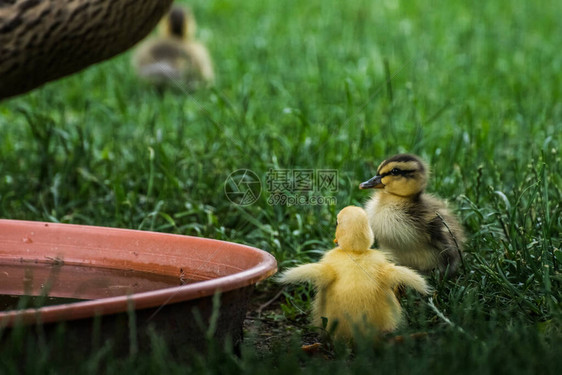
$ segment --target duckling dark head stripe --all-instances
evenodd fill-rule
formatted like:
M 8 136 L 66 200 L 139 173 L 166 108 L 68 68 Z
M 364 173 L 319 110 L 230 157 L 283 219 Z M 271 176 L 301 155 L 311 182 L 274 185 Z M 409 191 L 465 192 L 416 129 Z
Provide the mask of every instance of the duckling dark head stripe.
M 185 23 L 185 15 L 182 9 L 178 7 L 173 6 L 169 14 L 169 21 L 170 33 L 174 35 L 179 37 L 183 37 L 185 30 L 184 31 Z
M 418 157 L 414 155 L 410 154 L 398 154 L 386 160 L 380 165 L 379 170 L 379 171 L 383 169 L 382 168 L 390 163 L 395 162 L 399 163 L 401 162 L 405 163 L 406 162 L 415 162 L 418 166 L 420 172 L 425 172 L 425 168 L 424 165 Z
M 413 173 L 417 171 L 415 170 L 403 170 L 396 168 L 394 168 L 394 169 L 388 172 L 384 173 L 379 176 L 382 178 L 391 175 L 397 176 L 398 175 L 404 176 Z

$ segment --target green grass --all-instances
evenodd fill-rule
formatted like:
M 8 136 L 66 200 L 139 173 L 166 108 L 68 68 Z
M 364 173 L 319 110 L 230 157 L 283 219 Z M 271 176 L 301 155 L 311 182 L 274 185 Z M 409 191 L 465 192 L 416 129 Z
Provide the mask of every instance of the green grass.
M 214 346 L 209 355 L 188 366 L 169 358 L 164 338 L 155 337 L 154 351 L 146 356 L 115 360 L 107 349 L 71 365 L 87 373 L 123 371 L 201 373 L 311 373 L 325 371 L 336 373 L 394 372 L 399 373 L 555 373 L 562 369 L 561 215 L 562 177 L 561 156 L 562 130 L 562 4 L 558 1 L 501 1 L 478 3 L 451 1 L 278 1 L 190 0 L 198 18 L 200 38 L 206 42 L 216 63 L 217 87 L 188 96 L 177 89 L 161 95 L 138 82 L 129 67 L 129 53 L 23 96 L 0 103 L 0 217 L 109 226 L 201 236 L 249 244 L 273 253 L 282 267 L 319 259 L 321 251 L 331 248 L 337 210 L 349 204 L 362 205 L 368 194 L 357 189 L 358 183 L 372 176 L 379 162 L 391 154 L 406 151 L 422 155 L 432 166 L 431 192 L 449 199 L 456 207 L 469 235 L 465 256 L 466 268 L 457 280 L 445 282 L 431 280 L 436 289 L 432 307 L 429 300 L 411 296 L 403 302 L 410 324 L 398 333 L 429 332 L 425 341 L 361 346 L 353 356 L 335 349 L 329 361 L 302 356 L 298 342 L 280 342 L 276 351 L 255 353 L 250 337 L 238 358 L 229 350 Z M 338 171 L 337 205 L 269 205 L 267 190 L 252 206 L 235 206 L 224 195 L 224 182 L 230 173 L 241 168 L 252 169 L 264 182 L 269 169 L 334 169 Z M 291 325 L 308 302 L 309 290 L 288 290 L 281 323 Z M 60 364 L 56 349 L 43 348 L 27 369 L 29 373 L 44 373 Z M 20 349 L 15 344 L 10 355 L 2 353 L 1 368 L 11 372 Z M 273 295 L 278 288 L 268 283 L 261 288 Z

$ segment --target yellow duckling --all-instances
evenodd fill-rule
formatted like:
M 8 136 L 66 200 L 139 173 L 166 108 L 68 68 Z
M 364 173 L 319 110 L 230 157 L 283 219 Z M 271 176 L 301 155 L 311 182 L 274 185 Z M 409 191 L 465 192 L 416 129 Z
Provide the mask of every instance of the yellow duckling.
M 172 84 L 178 85 L 192 91 L 202 86 L 210 85 L 215 80 L 211 58 L 205 46 L 195 40 L 196 22 L 192 11 L 178 6 L 173 6 L 159 27 L 161 36 L 147 41 L 141 44 L 134 54 L 132 59 L 133 65 L 139 77 L 157 85 Z
M 329 331 L 334 330 L 334 338 L 350 340 L 354 337 L 354 332 L 364 333 L 373 328 L 380 332 L 389 332 L 395 330 L 402 320 L 402 310 L 393 290 L 398 285 L 410 286 L 421 293 L 428 293 L 429 289 L 423 277 L 411 269 L 390 263 L 383 252 L 370 249 L 374 240 L 365 211 L 361 207 L 347 206 L 337 215 L 336 242 L 338 247 L 326 253 L 318 263 L 302 265 L 285 271 L 278 280 L 283 283 L 312 282 L 318 291 L 313 302 L 312 323 L 316 326 L 322 327 L 322 318 L 327 318 Z
M 463 229 L 456 217 L 448 210 L 446 202 L 424 192 L 428 181 L 429 172 L 426 164 L 415 155 L 407 154 L 399 154 L 382 162 L 378 168 L 376 176 L 360 184 L 360 189 L 378 188 L 365 207 L 371 228 L 381 250 L 388 251 L 398 264 L 412 268 L 424 273 L 436 268 L 444 275 L 451 275 L 456 272 L 461 261 L 461 252 L 464 239 Z

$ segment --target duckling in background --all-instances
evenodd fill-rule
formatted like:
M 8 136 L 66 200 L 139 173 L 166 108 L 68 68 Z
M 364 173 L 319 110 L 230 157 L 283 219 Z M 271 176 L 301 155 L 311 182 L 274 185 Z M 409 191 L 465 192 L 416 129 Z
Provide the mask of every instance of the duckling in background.
M 423 277 L 407 267 L 397 266 L 387 260 L 383 252 L 370 249 L 374 239 L 365 211 L 361 207 L 349 206 L 339 212 L 337 218 L 336 237 L 334 241 L 338 246 L 324 255 L 320 262 L 302 265 L 285 271 L 278 279 L 283 283 L 312 282 L 317 290 L 313 303 L 312 322 L 315 326 L 322 327 L 322 318 L 328 318 L 328 332 L 333 330 L 335 339 L 352 340 L 355 333 L 364 333 L 373 328 L 380 332 L 389 332 L 395 330 L 402 320 L 402 310 L 393 290 L 398 285 L 410 286 L 421 293 L 428 293 L 429 289 Z
M 139 77 L 159 86 L 174 84 L 178 84 L 190 90 L 194 90 L 200 87 L 212 84 L 214 80 L 214 73 L 211 58 L 205 46 L 195 40 L 196 22 L 193 14 L 190 9 L 186 9 L 173 5 L 169 13 L 161 23 L 159 30 L 161 36 L 142 43 L 134 54 L 132 59 L 133 65 Z
M 359 189 L 378 189 L 365 206 L 371 228 L 381 250 L 388 251 L 397 263 L 425 273 L 437 268 L 444 275 L 450 276 L 456 273 L 462 260 L 461 253 L 464 236 L 463 229 L 456 217 L 447 207 L 446 202 L 424 192 L 427 185 L 429 174 L 428 166 L 414 154 L 399 154 L 382 162 L 378 168 L 376 176 L 360 184 Z

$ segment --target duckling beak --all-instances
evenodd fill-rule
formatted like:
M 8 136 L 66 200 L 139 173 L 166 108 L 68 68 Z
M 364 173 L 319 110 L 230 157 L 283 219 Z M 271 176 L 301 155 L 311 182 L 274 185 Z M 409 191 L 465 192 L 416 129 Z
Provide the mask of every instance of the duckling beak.
M 371 189 L 369 188 L 381 189 L 385 186 L 382 182 L 382 177 L 379 175 L 377 175 L 367 181 L 363 182 L 359 185 L 359 189 Z

